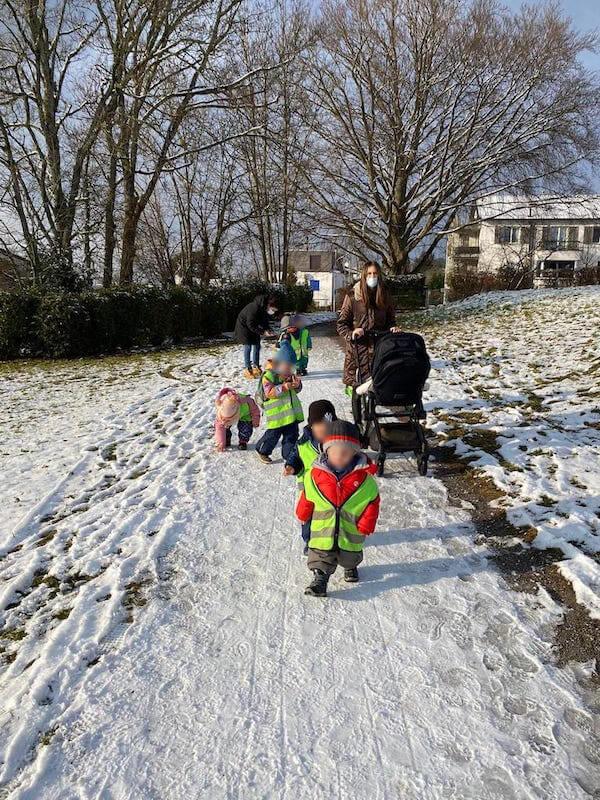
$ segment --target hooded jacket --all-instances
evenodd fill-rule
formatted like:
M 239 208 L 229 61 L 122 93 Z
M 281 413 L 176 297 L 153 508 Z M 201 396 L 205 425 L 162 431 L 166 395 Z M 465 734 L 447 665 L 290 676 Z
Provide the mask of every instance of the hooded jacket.
M 234 333 L 236 340 L 242 344 L 246 344 L 255 345 L 260 343 L 260 338 L 263 333 L 269 329 L 270 323 L 270 318 L 267 312 L 267 297 L 264 295 L 257 295 L 254 299 L 242 309 L 239 313 L 236 321 Z
M 215 426 L 215 443 L 218 449 L 224 449 L 226 445 L 226 430 L 239 422 L 244 422 L 251 423 L 253 428 L 257 428 L 260 423 L 260 410 L 254 399 L 248 395 L 236 392 L 228 388 L 224 388 L 219 393 L 215 402 L 216 409 Z M 228 400 L 233 398 L 238 403 L 239 411 L 237 415 L 230 419 L 225 419 L 220 412 L 222 403 L 226 399 Z

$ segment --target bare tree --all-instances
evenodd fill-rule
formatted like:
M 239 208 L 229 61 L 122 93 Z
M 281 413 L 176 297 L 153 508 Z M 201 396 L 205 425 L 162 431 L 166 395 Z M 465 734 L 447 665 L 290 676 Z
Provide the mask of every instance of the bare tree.
M 93 43 L 98 30 L 98 21 L 80 0 L 56 0 L 16 3 L 11 0 L 0 0 L 0 26 L 1 64 L 0 103 L 2 110 L 0 125 L 1 164 L 7 172 L 10 194 L 9 206 L 19 220 L 22 244 L 33 267 L 34 277 L 38 277 L 41 251 L 55 253 L 59 262 L 70 265 L 73 258 L 72 245 L 81 190 L 89 154 L 114 96 L 111 81 L 100 84 L 92 55 Z
M 289 251 L 298 227 L 298 221 L 305 195 L 304 166 L 301 161 L 306 158 L 310 133 L 304 122 L 306 64 L 299 56 L 313 42 L 315 30 L 309 6 L 301 0 L 278 0 L 274 6 L 256 5 L 252 8 L 252 26 L 247 25 L 240 36 L 238 70 L 252 72 L 254 77 L 240 86 L 234 98 L 240 126 L 258 130 L 253 136 L 240 139 L 238 143 L 239 156 L 244 167 L 243 192 L 248 211 L 245 227 L 250 241 L 256 270 L 266 281 L 287 281 Z M 270 66 L 270 70 L 256 72 L 260 64 Z
M 189 111 L 218 104 L 231 84 L 215 66 L 218 55 L 233 29 L 241 0 L 164 0 L 152 3 L 132 3 L 121 0 L 96 0 L 113 63 L 130 74 L 123 90 L 118 89 L 116 107 L 107 136 L 108 150 L 113 158 L 116 152 L 121 176 L 121 187 L 123 198 L 119 282 L 125 284 L 132 282 L 139 221 L 165 170 L 173 169 L 192 154 L 177 147 L 179 131 Z M 105 256 L 105 273 L 111 272 L 111 258 L 109 252 Z M 108 247 L 114 247 L 111 237 L 112 224 L 107 221 Z M 115 210 L 110 192 L 107 197 L 107 213 Z
M 429 258 L 459 212 L 493 188 L 526 190 L 557 185 L 563 179 L 576 180 L 576 168 L 597 151 L 598 80 L 580 65 L 579 55 L 597 44 L 596 34 L 578 34 L 553 3 L 542 7 L 527 6 L 514 15 L 494 0 L 343 0 L 326 0 L 321 15 L 322 46 L 311 62 L 311 93 L 317 113 L 310 117 L 317 144 L 307 175 L 320 211 L 316 217 L 333 237 L 342 234 L 352 237 L 361 256 L 377 255 L 393 273 L 413 271 Z

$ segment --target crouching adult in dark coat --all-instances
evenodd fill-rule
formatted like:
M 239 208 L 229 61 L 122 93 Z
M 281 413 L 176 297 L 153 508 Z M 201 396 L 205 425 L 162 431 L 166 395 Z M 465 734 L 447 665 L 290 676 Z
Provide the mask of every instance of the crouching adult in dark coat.
M 244 346 L 244 361 L 245 367 L 244 376 L 249 378 L 261 376 L 260 363 L 260 349 L 261 337 L 269 330 L 270 324 L 277 312 L 277 300 L 274 296 L 258 295 L 240 311 L 237 318 L 234 331 L 236 340 Z

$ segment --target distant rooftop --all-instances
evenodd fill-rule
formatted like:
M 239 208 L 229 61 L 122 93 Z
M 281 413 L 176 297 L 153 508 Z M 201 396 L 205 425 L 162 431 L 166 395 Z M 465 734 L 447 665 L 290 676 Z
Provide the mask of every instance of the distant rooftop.
M 499 219 L 522 220 L 534 219 L 541 220 L 600 219 L 600 195 L 581 195 L 569 197 L 545 196 L 530 197 L 501 194 L 495 194 L 477 202 L 476 207 L 478 219 Z

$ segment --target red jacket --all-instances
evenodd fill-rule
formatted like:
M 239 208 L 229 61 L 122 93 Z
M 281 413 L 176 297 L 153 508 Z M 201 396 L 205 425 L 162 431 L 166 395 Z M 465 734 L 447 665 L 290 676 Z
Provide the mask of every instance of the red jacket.
M 368 475 L 376 474 L 378 468 L 363 454 L 362 457 L 352 471 L 339 479 L 328 466 L 323 456 L 314 463 L 311 469 L 311 474 L 314 482 L 321 494 L 339 510 L 364 481 Z M 379 513 L 380 500 L 379 495 L 370 502 L 361 515 L 357 523 L 357 528 L 362 535 L 369 535 L 374 532 Z M 298 500 L 296 508 L 296 516 L 301 523 L 306 523 L 311 519 L 314 508 L 314 504 L 306 498 L 305 492 L 302 491 Z

